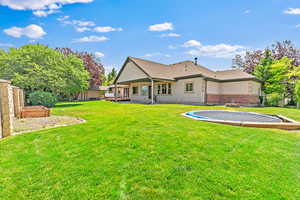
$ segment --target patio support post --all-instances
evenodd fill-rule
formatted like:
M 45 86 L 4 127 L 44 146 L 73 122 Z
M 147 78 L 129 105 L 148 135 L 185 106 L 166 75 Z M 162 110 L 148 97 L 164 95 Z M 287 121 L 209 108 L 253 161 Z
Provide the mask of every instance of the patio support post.
M 151 103 L 154 104 L 154 82 L 152 78 L 151 81 Z
M 114 91 L 115 95 L 114 93 L 115 98 L 115 102 L 117 102 L 117 83 L 115 83 L 115 93 Z

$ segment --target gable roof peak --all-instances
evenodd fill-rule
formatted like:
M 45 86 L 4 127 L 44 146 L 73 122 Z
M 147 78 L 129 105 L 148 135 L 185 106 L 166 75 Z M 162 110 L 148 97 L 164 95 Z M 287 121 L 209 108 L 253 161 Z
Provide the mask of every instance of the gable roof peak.
M 144 59 L 134 57 L 130 56 L 128 58 L 133 61 L 140 61 L 149 63 L 153 63 L 161 65 L 163 65 L 167 66 L 167 65 L 157 62 Z
M 187 61 L 183 61 L 172 64 L 170 64 L 170 66 L 182 64 L 187 63 L 193 63 L 194 65 L 194 62 L 189 60 L 185 60 Z

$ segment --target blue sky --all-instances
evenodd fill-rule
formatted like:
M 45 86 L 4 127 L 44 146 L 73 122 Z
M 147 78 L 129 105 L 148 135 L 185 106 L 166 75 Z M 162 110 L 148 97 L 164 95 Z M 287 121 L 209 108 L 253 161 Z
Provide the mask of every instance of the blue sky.
M 292 40 L 296 46 L 300 47 L 300 2 L 296 0 L 213 0 L 207 1 L 199 0 L 73 0 L 0 0 L 1 21 L 0 26 L 0 48 L 18 47 L 28 43 L 39 43 L 48 45 L 52 47 L 69 47 L 76 50 L 94 53 L 101 58 L 103 64 L 108 71 L 113 66 L 119 69 L 127 56 L 132 56 L 169 64 L 185 60 L 191 60 L 195 57 L 199 57 L 199 63 L 215 70 L 230 68 L 232 56 L 238 53 L 242 54 L 249 49 L 261 49 L 271 44 L 275 41 Z

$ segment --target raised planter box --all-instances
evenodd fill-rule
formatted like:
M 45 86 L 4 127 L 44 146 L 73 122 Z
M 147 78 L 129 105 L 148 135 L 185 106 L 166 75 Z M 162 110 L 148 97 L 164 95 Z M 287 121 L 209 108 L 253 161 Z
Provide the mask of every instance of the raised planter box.
M 43 106 L 25 106 L 27 107 L 23 107 L 21 111 L 21 118 L 32 118 L 45 117 L 49 117 L 50 115 L 50 109 L 47 108 Z
M 129 101 L 130 100 L 129 97 L 116 97 L 118 98 L 112 97 L 105 97 L 105 100 L 108 101 L 116 101 L 114 100 L 119 101 Z

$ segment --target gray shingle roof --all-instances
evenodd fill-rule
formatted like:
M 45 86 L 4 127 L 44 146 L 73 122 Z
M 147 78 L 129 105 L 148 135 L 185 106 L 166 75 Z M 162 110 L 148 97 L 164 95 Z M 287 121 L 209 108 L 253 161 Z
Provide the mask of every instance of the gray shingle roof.
M 141 68 L 146 74 L 152 78 L 161 79 L 174 80 L 178 78 L 199 75 L 211 79 L 222 81 L 230 80 L 245 79 L 255 79 L 256 77 L 241 70 L 237 69 L 218 71 L 213 71 L 205 67 L 200 65 L 196 65 L 191 61 L 185 61 L 169 65 L 167 65 L 155 62 L 137 58 L 130 57 L 128 58 Z

